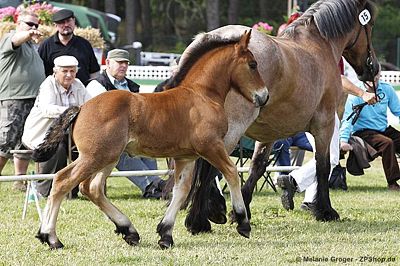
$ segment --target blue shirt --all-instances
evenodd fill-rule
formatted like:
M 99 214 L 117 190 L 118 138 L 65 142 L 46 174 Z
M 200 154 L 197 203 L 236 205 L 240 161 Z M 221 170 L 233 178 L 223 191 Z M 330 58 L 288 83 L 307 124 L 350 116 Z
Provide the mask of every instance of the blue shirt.
M 377 95 L 383 98 L 377 103 L 373 105 L 367 105 L 362 108 L 359 118 L 354 125 L 351 124 L 353 119 L 347 120 L 347 119 L 352 112 L 352 106 L 360 104 L 364 102 L 360 97 L 349 95 L 345 106 L 345 110 L 340 129 L 340 141 L 348 142 L 350 135 L 357 131 L 369 129 L 375 130 L 380 132 L 384 132 L 388 126 L 387 111 L 388 107 L 395 116 L 400 116 L 400 101 L 393 87 L 389 84 L 381 80 L 378 82 Z

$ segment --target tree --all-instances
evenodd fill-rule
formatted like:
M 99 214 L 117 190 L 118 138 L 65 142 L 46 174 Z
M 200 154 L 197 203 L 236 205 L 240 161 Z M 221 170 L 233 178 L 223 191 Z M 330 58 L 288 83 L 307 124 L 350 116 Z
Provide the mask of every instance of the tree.
M 237 24 L 239 19 L 239 0 L 229 0 L 228 15 L 228 24 Z
M 152 24 L 151 11 L 150 0 L 140 0 L 141 6 L 142 13 L 141 11 L 142 17 L 141 15 L 142 33 L 142 42 L 145 47 L 152 44 Z
M 219 13 L 219 0 L 207 0 L 206 10 L 207 22 L 207 31 L 209 31 L 217 28 L 220 26 Z
M 114 14 L 118 13 L 116 11 L 116 5 L 115 0 L 106 0 L 104 1 L 105 5 L 105 12 L 108 13 Z
M 129 43 L 133 43 L 136 39 L 136 22 L 137 24 L 136 10 L 134 10 L 138 8 L 139 0 L 125 0 L 125 22 L 126 42 Z

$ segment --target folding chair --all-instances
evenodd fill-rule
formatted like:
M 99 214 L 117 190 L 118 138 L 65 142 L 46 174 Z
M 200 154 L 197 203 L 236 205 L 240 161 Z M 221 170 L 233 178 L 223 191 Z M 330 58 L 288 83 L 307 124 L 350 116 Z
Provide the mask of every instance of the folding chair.
M 254 149 L 255 142 L 253 139 L 243 136 L 239 141 L 237 145 L 233 151 L 230 156 L 237 157 L 237 159 L 235 164 L 241 167 L 245 165 L 252 156 Z M 272 179 L 270 171 L 263 174 L 264 180 L 260 190 L 264 187 L 266 183 L 277 193 L 276 187 Z M 281 146 L 279 149 L 274 149 L 271 153 L 267 162 L 267 166 L 275 166 L 276 162 L 281 150 Z M 244 185 L 244 180 L 243 173 L 239 173 L 241 180 L 241 184 Z M 223 191 L 226 187 L 225 184 Z

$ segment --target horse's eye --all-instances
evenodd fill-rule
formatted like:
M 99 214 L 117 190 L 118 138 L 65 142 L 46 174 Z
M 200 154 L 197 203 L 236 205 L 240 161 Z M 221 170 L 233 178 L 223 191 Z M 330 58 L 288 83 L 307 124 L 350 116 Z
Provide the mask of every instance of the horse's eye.
M 257 62 L 256 61 L 253 61 L 249 62 L 249 67 L 252 69 L 256 69 L 257 67 Z

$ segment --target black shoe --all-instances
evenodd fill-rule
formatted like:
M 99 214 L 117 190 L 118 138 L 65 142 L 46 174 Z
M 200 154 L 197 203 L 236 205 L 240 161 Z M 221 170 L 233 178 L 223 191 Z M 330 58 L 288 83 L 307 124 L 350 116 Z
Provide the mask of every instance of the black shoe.
M 277 185 L 281 188 L 283 192 L 281 196 L 281 198 L 282 206 L 287 210 L 293 210 L 294 208 L 294 202 L 293 200 L 296 189 L 295 180 L 289 175 L 282 175 L 277 178 Z
M 301 210 L 313 212 L 315 209 L 315 205 L 311 202 L 303 202 L 300 206 L 300 208 Z
M 160 179 L 152 182 L 147 186 L 143 195 L 144 198 L 151 198 L 160 199 L 162 195 L 163 189 L 166 183 L 166 181 Z

